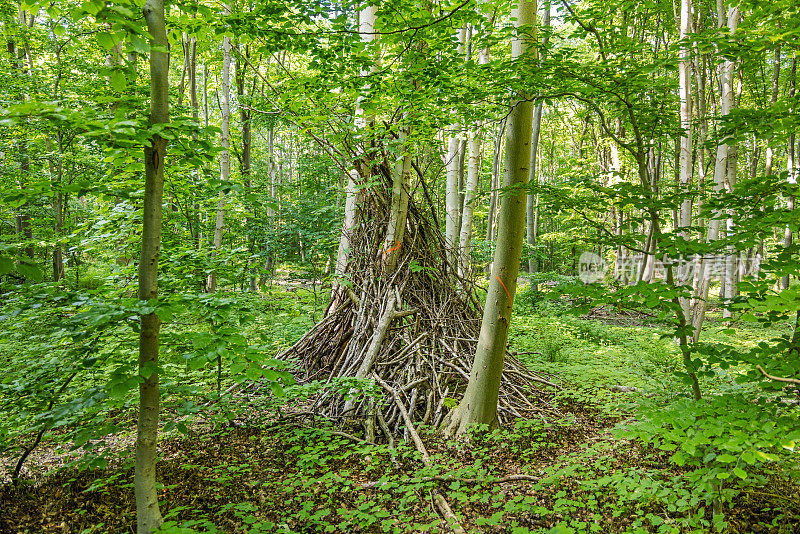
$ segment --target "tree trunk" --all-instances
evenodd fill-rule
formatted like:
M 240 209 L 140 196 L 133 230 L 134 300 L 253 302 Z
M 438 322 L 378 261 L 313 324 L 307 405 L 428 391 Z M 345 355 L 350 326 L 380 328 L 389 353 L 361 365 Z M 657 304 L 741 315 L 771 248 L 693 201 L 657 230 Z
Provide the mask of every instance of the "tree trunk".
M 231 43 L 229 36 L 223 36 L 223 62 L 221 87 L 222 91 L 221 116 L 221 140 L 220 167 L 220 180 L 226 183 L 230 178 L 230 87 Z M 212 266 L 207 281 L 207 291 L 210 293 L 215 291 L 217 286 L 217 275 L 216 268 L 213 264 L 216 256 L 221 247 L 224 228 L 224 222 L 226 207 L 226 201 L 224 193 L 220 192 L 217 208 L 211 255 Z M 230 5 L 226 4 L 225 9 L 226 13 L 230 14 Z
M 498 191 L 500 184 L 500 177 L 502 166 L 502 160 L 500 152 L 502 147 L 503 137 L 506 126 L 506 121 L 501 121 L 496 132 L 494 143 L 492 172 L 490 188 L 490 200 L 487 218 L 486 241 L 494 243 L 496 236 L 497 207 L 499 198 Z M 488 280 L 491 270 L 491 261 L 485 265 L 485 273 Z
M 797 175 L 800 165 L 797 160 L 799 155 L 795 151 L 795 143 L 796 135 L 794 132 L 789 135 L 788 146 L 787 168 L 788 174 L 788 182 L 791 184 L 797 184 Z M 791 63 L 791 68 L 789 92 L 790 101 L 794 98 L 796 90 L 796 74 L 797 58 L 794 56 Z M 784 238 L 783 245 L 786 249 L 791 246 L 793 241 L 792 229 L 787 225 L 784 232 Z M 795 196 L 789 195 L 787 199 L 787 211 L 792 212 L 795 207 Z M 790 278 L 788 274 L 782 277 L 781 284 L 781 289 L 785 289 L 789 288 Z
M 462 152 L 461 125 L 455 120 L 447 138 L 447 149 L 445 158 L 446 178 L 445 211 L 445 251 L 448 264 L 452 267 L 457 268 L 459 256 L 458 252 L 461 208 L 459 183 L 462 169 Z M 464 56 L 466 41 L 466 27 L 461 27 L 458 32 L 457 37 L 458 43 L 457 52 L 460 56 Z
M 476 353 L 466 391 L 460 405 L 449 414 L 444 424 L 446 435 L 461 435 L 473 424 L 498 425 L 497 410 L 498 396 L 508 333 L 524 236 L 524 222 L 526 203 L 525 186 L 528 180 L 530 159 L 533 106 L 526 94 L 520 94 L 509 115 L 506 149 L 506 170 L 503 184 L 506 189 L 499 212 L 497 244 Z M 518 33 L 512 42 L 512 58 L 519 58 L 525 54 L 533 39 L 522 36 L 520 29 L 535 23 L 537 7 L 536 1 L 521 0 L 512 13 Z
M 251 118 L 251 112 L 245 105 L 246 97 L 246 71 L 248 63 L 244 61 L 236 61 L 237 102 L 239 109 L 242 139 L 241 164 L 240 174 L 241 174 L 245 190 L 249 195 L 252 191 L 251 168 L 252 137 Z M 250 291 L 257 291 L 256 273 L 252 265 L 253 259 L 248 257 L 245 271 Z M 255 235 L 246 236 L 248 243 L 248 250 L 251 257 L 255 251 Z M 245 45 L 244 57 L 249 59 L 249 46 Z M 255 213 L 251 213 L 250 217 L 255 218 Z
M 728 245 L 725 261 L 725 277 L 724 282 L 726 303 L 723 310 L 723 317 L 730 320 L 733 316 L 730 300 L 736 296 L 736 276 L 738 255 L 734 245 Z M 726 192 L 732 193 L 737 179 L 738 155 L 738 142 L 729 144 L 724 183 Z M 732 36 L 736 31 L 740 13 L 737 7 L 730 7 L 727 11 L 727 28 Z M 742 84 L 738 83 L 736 92 L 726 97 L 730 100 L 729 105 L 729 110 L 736 107 L 741 96 Z M 731 236 L 734 231 L 734 210 L 729 209 L 726 224 L 726 235 Z M 733 92 L 734 76 L 734 65 L 732 61 L 726 61 L 727 77 L 729 81 L 730 91 Z M 724 20 L 724 12 L 719 12 L 720 21 Z
M 539 197 L 538 193 L 528 193 L 526 211 L 526 241 L 530 248 L 530 256 L 528 262 L 528 272 L 532 273 L 537 271 L 537 261 L 532 249 L 535 247 L 538 230 L 539 201 Z M 533 118 L 531 147 L 530 152 L 530 158 L 529 183 L 538 185 L 537 162 L 543 103 L 539 102 L 536 106 Z M 548 28 L 550 24 L 550 2 L 546 1 L 544 8 L 542 24 L 543 28 Z M 548 37 L 546 33 L 542 39 L 543 46 L 546 46 Z
M 410 146 L 406 143 L 408 135 L 408 130 L 401 130 L 399 136 L 398 143 L 403 152 L 395 164 L 392 174 L 392 182 L 390 216 L 383 248 L 383 258 L 385 271 L 389 273 L 393 272 L 403 251 L 402 246 L 407 219 L 410 187 L 410 177 L 412 161 L 410 151 Z
M 355 231 L 360 200 L 359 183 L 365 183 L 368 177 L 361 174 L 367 174 L 369 167 L 368 162 L 362 162 L 362 170 L 359 172 L 358 163 L 349 171 L 345 203 L 345 211 L 340 238 L 334 275 L 332 303 L 335 301 L 350 258 L 351 240 Z M 364 7 L 359 13 L 359 29 L 361 41 L 368 46 L 376 37 L 374 30 L 376 19 L 377 7 L 373 5 Z M 354 114 L 355 128 L 363 133 L 367 127 L 367 123 L 363 108 L 363 99 L 359 97 L 356 102 Z M 361 74 L 366 77 L 368 73 L 365 69 Z M 369 71 L 374 71 L 377 67 L 373 65 Z M 370 84 L 366 84 L 365 89 L 369 88 Z
M 715 270 L 714 266 L 715 258 L 702 259 L 698 273 L 701 278 L 695 300 L 695 307 L 692 320 L 694 343 L 698 342 L 702 325 L 705 319 L 710 282 Z M 725 60 L 718 66 L 718 73 L 721 90 L 720 99 L 720 111 L 722 116 L 728 115 L 731 111 L 733 96 L 733 61 Z M 725 139 L 718 145 L 714 169 L 714 195 L 720 195 L 726 186 L 726 176 L 729 167 L 728 162 L 731 139 Z M 711 243 L 719 238 L 720 223 L 721 213 L 716 213 L 708 223 L 707 242 Z M 724 10 L 721 0 L 718 0 L 718 19 L 720 28 L 724 28 L 726 24 Z M 727 21 L 736 21 L 738 17 L 738 8 L 730 8 Z
M 693 135 L 691 81 L 691 64 L 689 44 L 682 44 L 679 53 L 679 80 L 680 118 L 682 131 L 679 148 L 679 193 L 687 195 L 681 203 L 677 223 L 681 237 L 687 241 L 691 239 L 689 228 L 692 223 L 692 200 L 689 194 L 692 187 L 693 177 L 692 139 Z M 680 39 L 682 43 L 692 31 L 691 24 L 692 0 L 682 0 L 680 16 Z M 690 280 L 691 265 L 688 260 L 678 262 L 677 277 L 677 284 L 681 286 L 687 285 Z M 680 298 L 681 305 L 685 318 L 690 317 L 689 298 Z
M 772 88 L 770 100 L 770 105 L 775 106 L 779 92 L 780 67 L 781 49 L 780 42 L 777 42 L 774 54 L 774 62 L 772 82 Z M 773 174 L 774 158 L 774 152 L 773 148 L 769 142 L 767 142 L 765 160 L 765 174 L 768 176 Z
M 455 266 L 458 240 L 457 234 L 458 230 L 459 209 L 458 202 L 459 193 L 458 188 L 459 164 L 459 154 L 460 140 L 458 136 L 457 126 L 453 126 L 449 135 L 446 156 L 446 183 L 445 206 L 445 239 L 446 255 L 448 262 L 451 266 Z
M 163 523 L 159 508 L 156 485 L 157 437 L 159 415 L 159 379 L 157 371 L 158 364 L 160 319 L 154 312 L 141 317 L 138 372 L 142 380 L 139 385 L 139 408 L 135 457 L 135 490 L 137 513 L 137 534 L 148 534 Z M 142 244 L 138 274 L 138 296 L 140 300 L 156 299 L 158 295 L 158 263 L 160 250 L 164 172 L 167 141 L 155 133 L 151 138 L 151 146 L 144 147 L 145 179 Z M 151 125 L 169 123 L 169 54 L 156 48 L 168 49 L 163 0 L 147 0 L 142 10 L 151 38 L 150 68 L 151 78 L 151 105 L 149 121 Z
M 464 188 L 464 196 L 461 217 L 461 226 L 459 232 L 459 259 L 458 264 L 459 274 L 463 279 L 470 275 L 471 255 L 471 243 L 474 220 L 475 201 L 479 182 L 482 162 L 482 140 L 483 136 L 480 124 L 477 129 L 470 130 L 467 141 L 468 161 L 466 182 Z M 479 52 L 479 64 L 484 65 L 489 63 L 489 46 Z

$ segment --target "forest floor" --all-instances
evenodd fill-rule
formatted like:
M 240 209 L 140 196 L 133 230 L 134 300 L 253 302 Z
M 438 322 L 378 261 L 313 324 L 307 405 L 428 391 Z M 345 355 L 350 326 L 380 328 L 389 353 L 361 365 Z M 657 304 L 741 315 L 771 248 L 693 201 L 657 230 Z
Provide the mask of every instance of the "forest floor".
M 669 460 L 673 454 L 625 434 L 625 430 L 640 421 L 647 406 L 674 403 L 682 387 L 673 374 L 680 363 L 673 344 L 661 336 L 665 330 L 647 313 L 594 311 L 584 318 L 563 314 L 559 304 L 539 305 L 522 301 L 512 327 L 511 347 L 536 370 L 558 378 L 563 388 L 553 396 L 553 409 L 532 420 L 518 420 L 502 430 L 475 429 L 468 441 L 445 441 L 431 429 L 420 430 L 433 464 L 425 468 L 414 446 L 401 440 L 396 447 L 369 444 L 305 413 L 306 403 L 298 397 L 277 408 L 273 397 L 260 389 L 236 396 L 188 425 L 188 434 L 167 431 L 160 440 L 159 477 L 163 484 L 161 507 L 167 521 L 163 532 L 188 534 L 195 532 L 448 532 L 431 499 L 434 491 L 444 496 L 467 532 L 705 532 L 716 528 L 726 532 L 800 532 L 800 487 L 796 482 L 796 463 L 761 468 L 744 483 L 715 482 L 721 515 L 713 516 L 704 481 L 692 476 L 698 469 Z M 45 442 L 29 459 L 29 469 L 16 487 L 6 483 L 0 489 L 0 533 L 57 533 L 134 532 L 132 432 L 117 434 L 108 444 L 115 452 L 105 468 L 59 468 L 66 458 L 55 442 Z M 291 338 L 310 324 L 309 310 L 293 307 L 298 291 L 284 292 L 269 313 L 274 326 Z M 741 328 L 734 335 L 711 324 L 709 337 L 733 336 L 739 344 L 756 343 L 766 334 Z M 719 383 L 706 385 L 725 394 L 724 376 Z

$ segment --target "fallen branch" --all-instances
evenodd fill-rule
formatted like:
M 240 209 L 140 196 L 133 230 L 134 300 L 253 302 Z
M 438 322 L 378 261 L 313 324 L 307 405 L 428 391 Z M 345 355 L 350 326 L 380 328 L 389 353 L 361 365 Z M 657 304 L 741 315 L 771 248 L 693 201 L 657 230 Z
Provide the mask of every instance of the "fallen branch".
M 410 478 L 394 481 L 403 484 L 408 484 L 416 482 L 452 482 L 456 481 L 465 484 L 476 484 L 480 483 L 491 484 L 498 484 L 527 481 L 534 482 L 538 482 L 540 478 L 532 475 L 514 474 L 496 480 L 472 478 L 462 478 L 450 476 L 436 476 L 416 478 Z M 373 481 L 361 485 L 361 489 L 368 489 L 377 488 L 385 485 L 393 481 Z
M 767 378 L 771 380 L 785 383 L 789 383 L 796 384 L 800 385 L 800 379 L 788 378 L 779 377 L 768 374 L 760 365 L 756 365 L 757 369 Z
M 422 458 L 423 463 L 426 467 L 431 465 L 430 457 L 421 439 L 416 431 L 406 409 L 401 400 L 397 392 L 382 380 L 373 371 L 372 375 L 376 382 L 392 395 L 395 403 L 398 408 L 405 423 L 406 428 Z M 443 496 L 434 490 L 432 494 L 434 500 L 445 518 L 449 523 L 453 531 L 457 534 L 465 534 L 465 531 L 461 525 L 447 502 Z

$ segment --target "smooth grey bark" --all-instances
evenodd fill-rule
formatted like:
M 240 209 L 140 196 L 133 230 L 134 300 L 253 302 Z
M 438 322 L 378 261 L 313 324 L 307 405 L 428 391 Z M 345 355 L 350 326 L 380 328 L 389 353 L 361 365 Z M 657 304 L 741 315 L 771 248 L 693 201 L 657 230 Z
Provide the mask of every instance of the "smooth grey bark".
M 392 182 L 390 216 L 383 247 L 383 255 L 384 269 L 388 274 L 394 271 L 401 254 L 404 235 L 407 219 L 410 188 L 410 178 L 412 166 L 410 147 L 406 143 L 408 135 L 407 130 L 401 130 L 399 136 L 398 143 L 403 152 L 396 161 L 392 174 Z
M 348 177 L 345 201 L 345 210 L 334 272 L 334 282 L 332 290 L 332 301 L 335 299 L 340 287 L 340 283 L 344 276 L 350 255 L 351 238 L 356 226 L 360 196 L 359 183 L 365 182 L 367 177 L 362 175 L 369 171 L 359 170 L 357 162 L 353 169 L 348 173 Z M 377 6 L 365 6 L 359 13 L 359 27 L 360 39 L 368 47 L 377 37 L 374 32 L 377 10 Z M 354 116 L 354 126 L 357 132 L 365 133 L 367 122 L 363 108 L 363 99 L 359 97 L 356 102 Z M 373 65 L 369 71 L 363 70 L 362 75 L 366 77 L 369 73 L 377 69 L 377 65 Z M 370 85 L 366 84 L 364 89 L 369 89 Z M 363 165 L 364 170 L 369 167 L 367 165 Z
M 529 172 L 533 107 L 528 94 L 519 94 L 509 113 L 505 155 L 506 167 L 503 184 L 505 191 L 499 211 L 497 243 L 476 353 L 465 394 L 458 406 L 449 413 L 443 424 L 445 435 L 462 435 L 471 425 L 484 423 L 494 427 L 498 424 L 497 409 L 499 389 L 504 363 L 504 359 L 524 236 L 524 222 L 526 203 L 526 188 Z M 535 1 L 520 0 L 517 6 L 512 12 L 517 32 L 512 42 L 512 58 L 519 58 L 525 54 L 532 40 L 523 34 L 521 29 L 530 27 L 536 20 L 537 5 Z
M 541 126 L 541 121 L 544 103 L 540 102 L 536 105 L 533 117 L 532 134 L 530 157 L 529 183 L 538 185 L 538 170 L 537 166 L 538 150 Z M 538 230 L 539 208 L 539 198 L 538 193 L 529 193 L 527 198 L 526 215 L 526 241 L 531 249 L 536 245 Z M 549 0 L 544 5 L 542 24 L 543 29 L 549 28 L 550 22 L 550 12 L 551 8 Z M 531 254 L 528 263 L 528 272 L 532 273 L 537 271 L 537 262 L 534 254 Z M 542 38 L 542 43 L 546 48 L 548 38 L 547 32 Z
M 678 180 L 680 188 L 680 192 L 688 195 L 692 186 L 693 178 L 692 140 L 693 134 L 691 80 L 691 59 L 688 44 L 682 44 L 679 51 L 679 80 L 680 120 L 682 131 L 679 148 L 679 167 Z M 681 237 L 687 241 L 691 239 L 689 228 L 692 222 L 692 198 L 687 196 L 680 205 L 677 224 Z M 691 24 L 692 0 L 682 0 L 680 15 L 680 33 L 679 37 L 682 43 L 692 31 Z M 686 262 L 680 262 L 677 271 L 677 284 L 683 286 L 689 283 L 691 265 L 686 257 Z M 681 298 L 681 307 L 686 318 L 690 317 L 690 302 L 688 298 Z
M 445 158 L 446 178 L 445 211 L 445 244 L 447 261 L 451 265 L 455 265 L 456 252 L 457 246 L 457 230 L 459 215 L 458 197 L 459 197 L 458 185 L 459 169 L 459 153 L 460 141 L 458 134 L 457 126 L 453 126 L 447 141 L 447 150 Z
M 229 38 L 226 34 L 223 38 L 223 59 L 221 87 L 222 91 L 221 114 L 221 134 L 220 143 L 221 147 L 220 160 L 220 181 L 225 182 L 230 181 L 230 73 L 232 44 Z M 211 258 L 212 265 L 221 247 L 224 230 L 224 223 L 226 208 L 226 199 L 224 193 L 220 192 L 217 207 L 212 245 Z M 207 289 L 209 293 L 216 291 L 217 283 L 217 270 L 213 267 L 208 276 L 207 283 Z M 225 12 L 230 15 L 230 4 L 225 4 Z
M 728 245 L 725 260 L 724 292 L 727 299 L 731 299 L 736 295 L 737 289 L 736 279 L 738 255 L 734 245 Z M 734 142 L 729 145 L 726 164 L 724 184 L 726 192 L 732 193 L 737 179 L 738 157 L 738 143 Z M 725 97 L 729 99 L 729 110 L 737 107 L 742 91 L 742 83 L 738 84 L 736 90 L 732 89 L 735 77 L 733 61 L 727 60 L 725 66 L 729 80 L 732 94 Z M 727 11 L 727 28 L 732 36 L 736 31 L 740 14 L 739 9 L 731 6 Z M 727 236 L 731 236 L 734 231 L 734 210 L 729 209 L 727 218 L 725 222 Z M 732 309 L 728 300 L 723 310 L 723 317 L 730 320 L 733 316 Z M 720 11 L 718 15 L 721 24 L 725 19 L 725 11 Z
M 713 275 L 713 263 L 717 258 L 709 258 L 701 260 L 698 274 L 700 278 L 696 295 L 692 321 L 694 342 L 699 341 L 700 332 L 705 318 L 710 282 Z M 720 98 L 720 116 L 726 116 L 731 112 L 733 99 L 733 62 L 729 60 L 723 60 L 718 67 L 719 84 L 721 89 Z M 720 195 L 726 186 L 730 146 L 734 144 L 731 139 L 724 139 L 717 147 L 714 170 L 714 195 Z M 720 29 L 733 24 L 733 28 L 728 28 L 731 32 L 735 30 L 735 25 L 738 20 L 738 8 L 731 7 L 726 18 L 722 0 L 718 0 L 718 21 Z M 721 214 L 717 213 L 709 220 L 706 240 L 710 243 L 719 239 Z
M 156 483 L 157 437 L 160 409 L 159 377 L 157 371 L 159 351 L 159 335 L 161 322 L 155 312 L 141 316 L 139 347 L 138 372 L 142 380 L 139 385 L 139 411 L 137 421 L 134 484 L 136 501 L 138 534 L 149 534 L 163 522 L 158 503 Z M 150 140 L 152 145 L 144 147 L 145 179 L 142 243 L 138 272 L 138 299 L 143 300 L 155 299 L 158 295 L 158 264 L 160 251 L 164 174 L 167 140 L 154 133 Z M 151 46 L 150 59 L 150 108 L 149 125 L 169 123 L 169 54 L 165 51 L 168 47 L 163 0 L 146 0 L 142 10 L 150 35 Z
M 462 126 L 455 120 L 449 129 L 449 134 L 446 141 L 445 169 L 446 173 L 445 208 L 445 252 L 448 263 L 455 268 L 458 263 L 458 250 L 460 225 L 459 180 L 461 172 L 461 150 L 462 145 L 461 132 Z M 465 53 L 466 37 L 466 27 L 459 29 L 457 36 L 458 43 L 457 52 L 461 56 Z
M 482 154 L 483 124 L 479 124 L 476 128 L 471 129 L 468 134 L 467 144 L 465 152 L 468 152 L 467 175 L 464 187 L 464 196 L 462 205 L 461 220 L 458 242 L 458 272 L 463 279 L 470 275 L 471 251 L 471 243 L 474 221 L 475 202 L 480 176 L 482 161 Z M 479 52 L 479 65 L 488 64 L 490 57 L 490 47 L 486 47 Z

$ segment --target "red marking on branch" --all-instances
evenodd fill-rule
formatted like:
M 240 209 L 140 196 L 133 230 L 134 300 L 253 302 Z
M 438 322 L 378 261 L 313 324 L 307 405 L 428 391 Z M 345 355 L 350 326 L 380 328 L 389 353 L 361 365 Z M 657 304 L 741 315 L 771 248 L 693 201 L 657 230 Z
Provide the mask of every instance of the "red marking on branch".
M 510 302 L 513 307 L 513 300 L 510 294 L 510 293 L 503 282 L 499 277 L 500 276 L 495 275 L 495 278 L 498 280 L 505 291 L 508 297 Z

